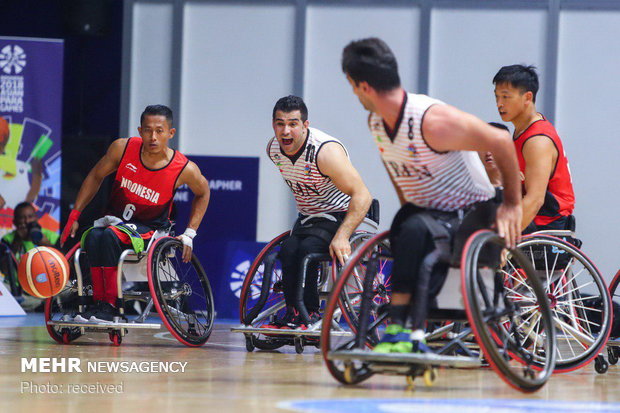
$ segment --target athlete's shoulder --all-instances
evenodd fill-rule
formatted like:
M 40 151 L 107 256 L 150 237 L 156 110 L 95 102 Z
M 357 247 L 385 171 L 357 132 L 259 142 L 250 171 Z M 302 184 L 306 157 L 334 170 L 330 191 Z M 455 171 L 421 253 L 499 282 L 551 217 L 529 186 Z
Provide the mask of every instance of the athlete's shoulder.
M 309 132 L 310 136 L 314 142 L 318 143 L 319 145 L 325 142 L 331 141 L 340 142 L 339 139 L 336 138 L 332 136 L 327 133 L 320 130 L 319 129 L 310 127 Z
M 191 183 L 199 180 L 203 176 L 201 171 L 197 164 L 191 160 L 187 160 L 185 165 L 178 178 L 177 186 L 180 186 L 184 184 L 191 184 Z
M 418 94 L 408 93 L 408 99 L 407 106 L 419 106 L 426 107 L 437 104 L 444 105 L 446 103 L 439 99 L 431 97 L 427 95 L 423 94 Z
M 278 142 L 275 136 L 273 136 L 267 141 L 266 150 L 268 157 L 272 148 L 278 145 Z
M 186 155 L 181 152 L 178 150 L 174 150 L 174 160 L 178 162 L 187 163 L 191 162 Z
M 115 160 L 120 161 L 127 147 L 131 140 L 137 138 L 118 138 L 111 143 L 109 147 L 106 155 L 111 158 Z

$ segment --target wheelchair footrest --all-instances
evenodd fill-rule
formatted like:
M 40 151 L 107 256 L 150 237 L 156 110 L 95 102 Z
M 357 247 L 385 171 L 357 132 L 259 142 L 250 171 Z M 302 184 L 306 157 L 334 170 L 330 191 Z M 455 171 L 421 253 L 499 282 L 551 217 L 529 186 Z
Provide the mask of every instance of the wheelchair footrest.
M 80 327 L 90 329 L 106 329 L 104 330 L 113 329 L 160 329 L 162 324 L 148 323 L 115 322 L 104 323 L 88 322 L 66 321 L 48 321 L 47 324 L 58 327 Z
M 263 334 L 267 334 L 270 336 L 304 336 L 317 337 L 317 338 L 321 336 L 321 331 L 319 330 L 283 329 L 262 328 L 258 328 L 247 326 L 240 325 L 242 326 L 231 328 L 230 332 L 242 333 Z M 329 335 L 336 336 L 353 336 L 353 334 L 349 332 L 341 331 L 343 332 L 336 331 L 332 331 Z
M 620 338 L 610 338 L 607 343 L 607 346 L 612 347 L 620 347 Z
M 341 350 L 328 353 L 328 360 L 351 361 L 361 361 L 370 364 L 399 364 L 412 365 L 435 366 L 442 366 L 460 368 L 467 368 L 480 367 L 481 363 L 478 358 L 461 356 L 448 356 L 436 354 L 424 353 L 376 353 L 364 350 Z

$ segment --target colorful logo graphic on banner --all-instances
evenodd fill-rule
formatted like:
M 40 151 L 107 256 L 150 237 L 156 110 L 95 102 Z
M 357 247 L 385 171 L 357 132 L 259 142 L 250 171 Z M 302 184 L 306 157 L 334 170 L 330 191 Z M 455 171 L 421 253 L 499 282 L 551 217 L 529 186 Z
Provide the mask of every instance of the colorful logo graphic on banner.
M 40 226 L 53 231 L 58 231 L 60 215 L 61 133 L 63 62 L 63 40 L 6 38 L 0 36 L 0 236 L 12 230 L 13 208 L 23 200 L 35 204 Z

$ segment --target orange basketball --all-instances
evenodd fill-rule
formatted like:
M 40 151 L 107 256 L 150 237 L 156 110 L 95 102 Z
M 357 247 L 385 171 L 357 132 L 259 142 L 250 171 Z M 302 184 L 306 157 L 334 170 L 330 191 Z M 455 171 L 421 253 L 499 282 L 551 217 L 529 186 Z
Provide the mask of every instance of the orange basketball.
M 53 248 L 47 247 L 36 247 L 21 257 L 21 260 L 18 267 L 18 275 L 19 281 L 23 289 L 29 294 L 35 297 L 44 298 L 52 297 L 60 292 L 68 281 L 69 275 L 69 265 L 66 259 L 61 252 Z

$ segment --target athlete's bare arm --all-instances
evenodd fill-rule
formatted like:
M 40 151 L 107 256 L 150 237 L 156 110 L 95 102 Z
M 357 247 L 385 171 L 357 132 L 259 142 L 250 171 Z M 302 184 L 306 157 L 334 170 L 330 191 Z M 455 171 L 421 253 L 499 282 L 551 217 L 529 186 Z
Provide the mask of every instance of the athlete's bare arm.
M 551 139 L 545 136 L 538 135 L 527 140 L 523 146 L 522 152 L 525 162 L 524 180 L 525 190 L 525 194 L 523 198 L 523 211 L 522 230 L 531 223 L 544 203 L 545 196 L 550 178 L 557 161 L 558 153 L 556 148 Z
M 506 243 L 510 247 L 514 247 L 521 233 L 522 210 L 521 201 L 521 186 L 517 159 L 513 143 L 508 133 L 492 126 L 474 116 L 449 105 L 434 105 L 427 110 L 422 126 L 422 132 L 426 141 L 432 149 L 441 152 L 445 151 L 464 150 L 491 153 L 501 174 L 504 185 L 504 200 L 498 209 L 496 221 L 498 234 L 505 239 Z
M 97 193 L 105 177 L 117 170 L 119 165 L 128 140 L 127 138 L 122 138 L 114 141 L 109 147 L 106 153 L 97 163 L 89 173 L 81 186 L 77 196 L 75 204 L 73 209 L 82 212 Z M 79 227 L 77 220 L 72 223 L 70 237 L 74 237 Z
M 207 179 L 203 176 L 198 166 L 190 160 L 182 172 L 177 183 L 177 187 L 186 183 L 195 196 L 192 202 L 191 211 L 187 228 L 197 230 L 208 207 L 210 196 L 210 190 Z M 183 255 L 183 261 L 187 262 L 191 259 L 192 248 L 184 244 Z
M 348 210 L 344 220 L 335 235 L 330 245 L 330 254 L 333 258 L 337 258 L 341 264 L 344 264 L 344 256 L 350 256 L 351 252 L 349 238 L 362 221 L 367 213 L 372 201 L 371 195 L 361 177 L 348 158 L 342 145 L 335 142 L 327 142 L 320 150 L 317 157 L 317 166 L 321 173 L 330 177 L 335 186 L 342 192 L 350 196 L 351 198 Z

